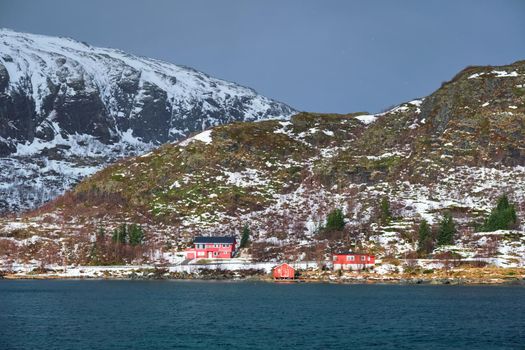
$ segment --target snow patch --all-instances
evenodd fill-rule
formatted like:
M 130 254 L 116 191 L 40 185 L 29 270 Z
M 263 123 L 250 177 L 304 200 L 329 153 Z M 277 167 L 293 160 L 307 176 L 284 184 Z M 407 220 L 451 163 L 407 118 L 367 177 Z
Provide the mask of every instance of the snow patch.
M 212 134 L 212 129 L 211 129 L 200 133 L 194 136 L 182 141 L 178 143 L 179 146 L 184 147 L 185 147 L 194 141 L 198 141 L 202 142 L 206 144 L 210 144 L 213 142 L 211 134 Z
M 503 77 L 517 77 L 519 74 L 515 71 L 513 71 L 509 73 L 505 71 L 501 71 L 495 70 L 490 73 L 492 73 L 496 75 L 496 77 L 500 78 Z
M 377 115 L 361 115 L 354 117 L 363 123 L 367 125 L 372 123 L 376 121 L 378 117 Z

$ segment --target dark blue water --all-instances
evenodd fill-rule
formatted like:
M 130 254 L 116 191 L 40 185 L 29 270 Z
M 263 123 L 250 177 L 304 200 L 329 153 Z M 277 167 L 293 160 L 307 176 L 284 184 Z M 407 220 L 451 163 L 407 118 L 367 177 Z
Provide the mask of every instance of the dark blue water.
M 241 282 L 107 281 L 0 281 L 0 349 L 216 349 L 366 349 L 370 348 L 393 349 L 525 349 L 525 286 L 418 286 L 382 285 L 281 284 Z

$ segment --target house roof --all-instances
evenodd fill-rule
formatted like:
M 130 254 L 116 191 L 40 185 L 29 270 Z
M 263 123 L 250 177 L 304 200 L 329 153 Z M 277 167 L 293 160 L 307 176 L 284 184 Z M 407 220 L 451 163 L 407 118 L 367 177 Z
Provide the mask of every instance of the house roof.
M 337 251 L 332 254 L 337 255 L 371 255 L 371 254 L 360 252 L 354 252 L 347 250 L 343 250 L 341 251 Z
M 236 240 L 235 237 L 231 236 L 209 236 L 207 237 L 202 236 L 198 237 L 195 237 L 194 242 L 195 243 L 212 243 L 217 244 L 215 243 L 226 244 L 234 244 Z
M 287 263 L 281 263 L 277 265 L 273 268 L 275 268 L 280 267 L 284 265 L 286 265 L 293 269 L 294 269 L 292 266 Z

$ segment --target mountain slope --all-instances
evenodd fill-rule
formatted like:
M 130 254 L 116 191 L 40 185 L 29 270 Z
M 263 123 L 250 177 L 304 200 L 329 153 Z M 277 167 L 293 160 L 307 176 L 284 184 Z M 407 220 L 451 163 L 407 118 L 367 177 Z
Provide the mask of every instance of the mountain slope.
M 178 143 L 170 143 L 142 156 L 123 160 L 84 180 L 70 192 L 26 217 L 15 221 L 4 221 L 2 228 L 15 241 L 35 235 L 44 242 L 75 242 L 78 255 L 87 257 L 94 231 L 109 230 L 125 222 L 144 224 L 148 234 L 148 244 L 156 251 L 183 247 L 197 234 L 239 234 L 243 225 L 248 224 L 252 233 L 252 253 L 256 260 L 281 259 L 323 259 L 333 249 L 341 247 L 371 250 L 381 257 L 402 257 L 417 251 L 417 226 L 423 218 L 435 226 L 445 211 L 451 212 L 457 223 L 456 245 L 446 249 L 460 252 L 461 256 L 490 258 L 504 265 L 525 263 L 525 236 L 523 231 L 491 233 L 474 233 L 499 197 L 505 192 L 517 206 L 518 217 L 524 219 L 525 208 L 525 60 L 508 66 L 467 68 L 427 98 L 409 101 L 378 115 L 347 114 L 341 115 L 299 113 L 286 122 L 277 120 L 219 126 Z M 319 229 L 329 211 L 338 207 L 344 210 L 348 221 L 344 232 L 327 232 Z M 389 198 L 393 219 L 386 223 L 380 220 L 379 202 L 383 198 Z
M 119 158 L 140 153 L 158 144 L 181 139 L 196 131 L 231 122 L 289 117 L 294 111 L 288 106 L 257 94 L 254 90 L 214 78 L 192 69 L 152 59 L 134 56 L 115 49 L 98 48 L 70 39 L 29 34 L 0 29 L 0 158 L 0 165 L 4 170 L 0 177 L 0 210 L 18 210 L 34 207 L 61 193 L 84 176 Z

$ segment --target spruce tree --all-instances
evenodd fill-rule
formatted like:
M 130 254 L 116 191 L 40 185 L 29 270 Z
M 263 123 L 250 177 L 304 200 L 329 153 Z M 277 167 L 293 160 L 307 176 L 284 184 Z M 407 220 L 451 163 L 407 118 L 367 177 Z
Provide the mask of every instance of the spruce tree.
M 112 238 L 113 242 L 118 243 L 125 244 L 127 241 L 127 225 L 125 224 L 121 224 L 118 228 L 113 231 Z
M 241 237 L 240 248 L 244 248 L 248 245 L 250 233 L 250 231 L 247 224 L 246 223 L 243 227 L 242 235 Z
M 337 208 L 336 208 L 329 213 L 326 220 L 326 229 L 331 230 L 342 231 L 345 225 L 344 219 L 344 215 L 341 209 Z
M 92 243 L 92 244 L 89 255 L 89 263 L 92 264 L 97 265 L 97 264 L 99 260 L 99 255 L 98 242 L 96 241 Z
M 427 221 L 423 219 L 420 224 L 418 230 L 418 249 L 419 253 L 425 253 L 423 254 L 429 253 L 432 249 L 433 242 L 431 229 Z
M 442 245 L 448 245 L 453 244 L 454 236 L 456 232 L 455 224 L 451 214 L 447 211 L 444 215 L 442 220 L 440 224 L 437 240 L 437 244 L 441 246 Z
M 390 205 L 389 201 L 387 197 L 383 197 L 381 200 L 380 205 L 380 219 L 382 224 L 388 224 L 391 220 L 392 219 L 392 215 L 390 209 Z
M 128 237 L 129 235 L 129 241 L 130 245 L 135 246 L 139 245 L 143 243 L 144 235 L 144 233 L 142 227 L 136 224 L 132 224 L 129 230 Z
M 120 241 L 119 233 L 119 229 L 117 228 L 112 231 L 112 242 L 117 243 Z
M 497 206 L 491 212 L 489 216 L 481 228 L 481 230 L 486 232 L 498 230 L 505 230 L 513 228 L 517 224 L 517 219 L 516 210 L 514 204 L 510 204 L 507 196 L 503 194 L 498 200 Z

